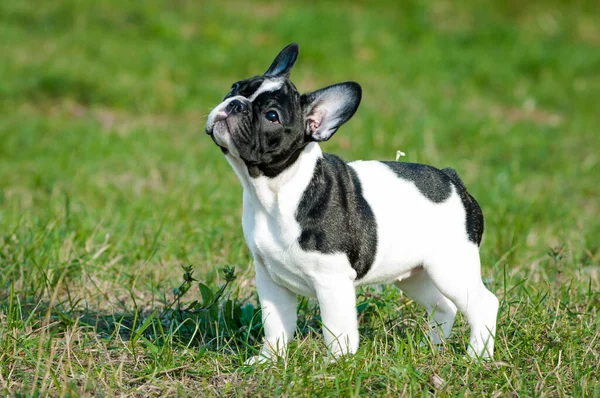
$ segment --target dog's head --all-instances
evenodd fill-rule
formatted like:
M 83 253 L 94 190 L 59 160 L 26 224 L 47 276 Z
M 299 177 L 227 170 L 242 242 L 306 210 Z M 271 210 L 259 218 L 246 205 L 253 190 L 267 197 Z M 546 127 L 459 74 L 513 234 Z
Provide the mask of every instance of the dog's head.
M 275 59 L 265 74 L 236 82 L 220 104 L 212 110 L 207 120 L 206 131 L 223 152 L 241 160 L 246 164 L 250 176 L 255 177 L 262 175 L 274 177 L 295 162 L 303 148 L 312 141 L 327 141 L 341 125 L 350 119 L 358 108 L 361 98 L 361 86 L 353 81 L 336 84 L 310 93 L 300 95 L 294 85 L 289 79 L 291 70 L 298 57 L 298 45 L 294 43 L 284 48 Z

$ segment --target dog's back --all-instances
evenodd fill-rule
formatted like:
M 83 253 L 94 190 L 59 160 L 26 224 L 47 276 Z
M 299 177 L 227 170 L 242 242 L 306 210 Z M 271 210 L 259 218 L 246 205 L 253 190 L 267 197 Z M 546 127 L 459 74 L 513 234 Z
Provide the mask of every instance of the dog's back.
M 358 161 L 347 164 L 357 173 L 362 189 L 362 194 L 373 211 L 377 233 L 377 253 L 371 268 L 360 283 L 370 283 L 388 280 L 393 276 L 403 274 L 418 266 L 427 265 L 428 260 L 444 252 L 453 252 L 460 250 L 477 252 L 483 228 L 483 219 L 477 202 L 467 193 L 464 185 L 454 171 L 441 171 L 434 167 L 422 164 L 402 162 L 370 161 Z

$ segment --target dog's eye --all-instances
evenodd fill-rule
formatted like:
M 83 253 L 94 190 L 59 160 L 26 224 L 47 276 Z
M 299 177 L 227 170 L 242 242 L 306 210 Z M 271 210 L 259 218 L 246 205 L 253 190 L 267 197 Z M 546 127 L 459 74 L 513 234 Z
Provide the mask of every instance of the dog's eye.
M 274 111 L 267 111 L 269 112 L 265 113 L 265 118 L 268 120 L 273 123 L 279 123 L 279 119 L 278 114 Z

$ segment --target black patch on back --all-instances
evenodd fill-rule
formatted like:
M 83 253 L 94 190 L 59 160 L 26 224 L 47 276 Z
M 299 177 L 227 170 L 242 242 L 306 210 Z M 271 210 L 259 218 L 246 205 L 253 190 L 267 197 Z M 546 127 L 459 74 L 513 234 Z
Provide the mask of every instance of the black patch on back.
M 448 199 L 452 191 L 450 186 L 454 185 L 466 211 L 466 230 L 469 240 L 480 245 L 484 229 L 484 220 L 482 211 L 476 200 L 468 193 L 465 185 L 453 168 L 447 168 L 440 170 L 432 166 L 415 163 L 384 161 L 383 163 L 389 167 L 401 178 L 413 182 L 422 194 L 427 198 L 435 203 L 440 203 Z
M 351 265 L 357 274 L 357 279 L 362 278 L 368 271 L 374 262 L 377 246 L 377 227 L 375 217 L 368 203 L 362 193 L 361 185 L 355 170 L 338 157 L 330 154 L 324 154 L 324 157 L 317 161 L 313 176 L 300 201 L 296 214 L 296 218 L 302 229 L 299 239 L 300 247 L 304 250 L 330 254 L 342 252 L 346 254 Z
M 448 199 L 451 194 L 451 187 L 452 181 L 450 177 L 436 168 L 428 165 L 404 162 L 382 161 L 382 163 L 386 165 L 396 173 L 401 178 L 413 182 L 422 194 L 427 198 L 435 203 L 440 203 Z
M 454 169 L 450 168 L 446 168 L 441 171 L 451 178 L 457 188 L 457 191 L 461 199 L 466 211 L 466 227 L 469 240 L 475 243 L 479 246 L 481 242 L 484 230 L 484 217 L 481 208 L 475 199 L 467 191 L 466 187 Z

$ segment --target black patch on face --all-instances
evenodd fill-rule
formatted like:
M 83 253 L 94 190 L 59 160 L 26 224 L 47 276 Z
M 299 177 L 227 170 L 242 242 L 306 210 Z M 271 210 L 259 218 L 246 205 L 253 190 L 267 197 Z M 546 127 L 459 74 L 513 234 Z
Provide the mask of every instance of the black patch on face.
M 280 89 L 259 94 L 250 105 L 252 109 L 248 114 L 242 114 L 230 115 L 227 120 L 228 127 L 240 158 L 244 161 L 250 176 L 254 178 L 264 175 L 271 178 L 276 176 L 293 164 L 298 158 L 301 152 L 310 141 L 304 132 L 303 120 L 300 110 L 300 96 L 295 87 L 288 79 L 282 79 L 283 83 Z M 234 83 L 231 91 L 225 98 L 233 96 L 251 97 L 261 86 L 266 79 L 262 75 Z M 270 111 L 275 111 L 278 116 L 278 123 L 273 123 L 265 118 L 265 114 Z
M 453 168 L 446 168 L 441 171 L 451 178 L 457 188 L 457 192 L 459 195 L 466 211 L 466 228 L 469 240 L 480 246 L 484 230 L 484 217 L 481 209 L 477 201 L 468 193 L 465 185 Z
M 427 165 L 415 163 L 386 161 L 381 162 L 386 165 L 402 179 L 413 182 L 422 194 L 434 203 L 440 203 L 448 199 L 451 194 L 451 186 L 452 182 L 449 176 L 443 173 L 437 168 Z
M 325 153 L 323 158 L 317 161 L 312 179 L 302 197 L 296 213 L 296 219 L 300 225 L 302 230 L 299 240 L 300 247 L 307 251 L 316 251 L 327 254 L 340 253 L 345 253 L 351 265 L 357 274 L 357 279 L 361 278 L 368 272 L 372 265 L 375 257 L 377 246 L 377 226 L 374 214 L 362 193 L 360 181 L 355 171 L 337 156 Z
M 251 96 L 261 85 L 265 79 L 263 76 L 254 76 L 256 77 L 249 78 L 242 81 L 239 81 L 233 84 L 231 90 L 224 99 L 234 96 L 239 95 L 247 98 Z

